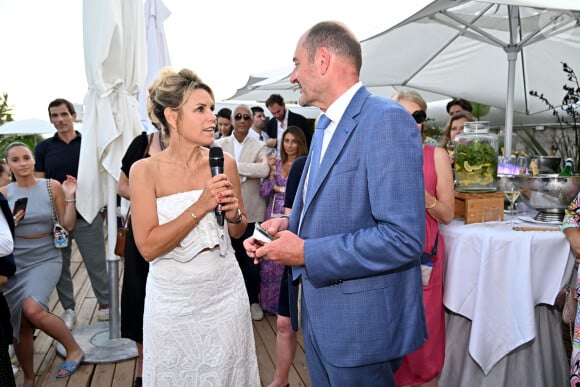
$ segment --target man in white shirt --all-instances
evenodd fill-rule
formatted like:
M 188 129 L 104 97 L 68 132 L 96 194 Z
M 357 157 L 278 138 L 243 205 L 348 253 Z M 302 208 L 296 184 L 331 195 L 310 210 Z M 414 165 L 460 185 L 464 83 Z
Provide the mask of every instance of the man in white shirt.
M 313 132 L 312 128 L 307 119 L 303 116 L 287 109 L 283 97 L 278 94 L 272 94 L 265 102 L 266 106 L 272 115 L 272 117 L 267 124 L 267 132 L 270 137 L 270 139 L 267 144 L 271 148 L 276 147 L 279 155 L 280 150 L 281 140 L 283 135 L 288 126 L 298 126 L 304 132 L 308 147 L 310 147 Z
M 265 142 L 270 138 L 266 131 L 266 126 L 268 118 L 266 116 L 262 107 L 258 106 L 250 107 L 253 114 L 253 123 L 251 129 L 250 127 L 249 135 L 258 140 Z

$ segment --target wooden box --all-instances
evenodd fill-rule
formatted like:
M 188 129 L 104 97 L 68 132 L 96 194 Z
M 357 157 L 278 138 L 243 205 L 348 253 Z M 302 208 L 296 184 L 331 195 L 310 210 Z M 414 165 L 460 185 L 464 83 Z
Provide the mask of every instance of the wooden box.
M 465 224 L 468 224 L 482 222 L 483 209 L 487 207 L 494 207 L 500 209 L 500 216 L 502 221 L 504 218 L 504 196 L 503 192 L 482 193 L 467 193 L 455 192 L 455 218 L 459 218 L 463 217 L 465 220 Z

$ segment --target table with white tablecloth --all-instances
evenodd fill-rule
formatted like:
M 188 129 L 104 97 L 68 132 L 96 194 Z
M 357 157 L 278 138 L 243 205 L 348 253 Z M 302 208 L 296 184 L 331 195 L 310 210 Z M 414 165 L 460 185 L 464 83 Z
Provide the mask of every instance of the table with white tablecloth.
M 447 309 L 447 340 L 445 364 L 440 382 L 441 386 L 488 385 L 518 385 L 525 380 L 536 381 L 526 385 L 558 385 L 567 378 L 568 362 L 563 344 L 561 323 L 558 311 L 553 305 L 559 291 L 570 278 L 574 263 L 567 240 L 561 231 L 513 231 L 510 222 L 480 223 L 465 225 L 462 219 L 456 219 L 448 225 L 440 225 L 440 231 L 446 246 L 446 263 L 444 289 L 444 304 Z

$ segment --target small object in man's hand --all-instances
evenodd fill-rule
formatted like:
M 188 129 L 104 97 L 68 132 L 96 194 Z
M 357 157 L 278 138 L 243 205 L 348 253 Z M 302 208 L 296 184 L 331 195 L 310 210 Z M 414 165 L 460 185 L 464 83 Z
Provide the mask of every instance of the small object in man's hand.
M 274 237 L 267 232 L 259 223 L 256 223 L 255 229 L 253 234 L 253 238 L 263 243 L 268 243 L 275 239 L 274 238 Z

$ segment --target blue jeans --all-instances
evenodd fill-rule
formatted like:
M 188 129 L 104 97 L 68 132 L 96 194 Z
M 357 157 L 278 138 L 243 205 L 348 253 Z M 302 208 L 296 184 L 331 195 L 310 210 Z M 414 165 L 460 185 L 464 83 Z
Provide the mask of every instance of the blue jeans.
M 57 284 L 57 290 L 60 302 L 65 310 L 75 308 L 74 289 L 70 270 L 71 258 L 71 243 L 74 238 L 78 247 L 88 273 L 95 296 L 99 305 L 109 305 L 109 299 L 108 278 L 104 236 L 103 221 L 99 213 L 95 218 L 92 223 L 88 223 L 81 216 L 77 216 L 76 224 L 74 230 L 69 233 L 69 246 L 61 250 L 63 261 L 61 275 Z

